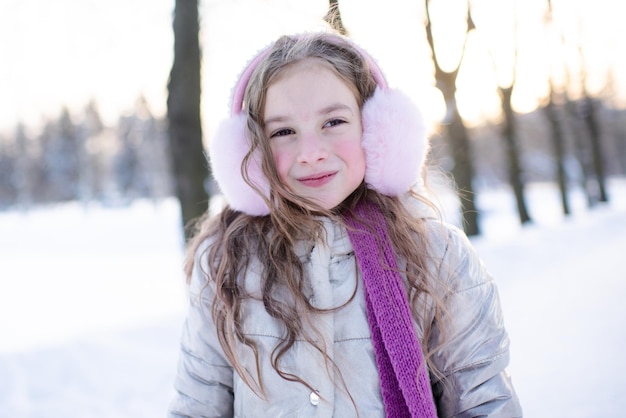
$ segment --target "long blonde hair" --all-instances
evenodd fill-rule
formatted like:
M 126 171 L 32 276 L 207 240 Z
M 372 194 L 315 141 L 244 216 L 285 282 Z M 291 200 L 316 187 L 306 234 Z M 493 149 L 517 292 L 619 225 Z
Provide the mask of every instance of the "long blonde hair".
M 386 196 L 367 188 L 364 182 L 337 208 L 326 210 L 312 202 L 292 193 L 280 182 L 265 133 L 263 117 L 267 88 L 280 77 L 285 69 L 297 62 L 313 57 L 325 60 L 354 92 L 360 107 L 373 95 L 376 86 L 367 61 L 352 43 L 341 37 L 324 33 L 279 38 L 254 71 L 247 85 L 244 102 L 251 148 L 242 166 L 245 179 L 248 160 L 257 149 L 262 155 L 262 171 L 270 183 L 269 215 L 253 217 L 226 207 L 218 215 L 198 221 L 197 231 L 188 248 L 186 267 L 187 277 L 190 281 L 195 257 L 203 242 L 209 239 L 211 244 L 201 256 L 207 261 L 206 284 L 216 289 L 211 311 L 218 338 L 226 356 L 243 381 L 255 392 L 265 393 L 258 365 L 260 361 L 255 341 L 244 334 L 242 322 L 242 307 L 247 297 L 242 285 L 241 277 L 253 261 L 261 263 L 263 269 L 261 276 L 262 301 L 268 314 L 284 325 L 285 333 L 272 352 L 271 363 L 278 374 L 288 381 L 298 382 L 314 390 L 306 381 L 281 369 L 281 359 L 297 340 L 304 340 L 325 356 L 329 366 L 339 369 L 326 354 L 324 341 L 320 342 L 311 317 L 327 311 L 314 306 L 305 295 L 304 267 L 294 248 L 298 241 L 316 242 L 325 238 L 320 214 L 340 222 L 345 211 L 351 211 L 359 201 L 366 199 L 376 204 L 387 219 L 389 232 L 398 255 L 407 264 L 404 271 L 409 285 L 409 297 L 414 317 L 423 324 L 424 342 L 429 338 L 430 324 L 425 320 L 427 308 L 423 297 L 433 294 L 433 273 L 429 271 L 430 255 L 424 221 L 413 216 L 399 197 Z M 253 350 L 257 363 L 257 375 L 252 377 L 244 368 L 237 355 L 237 344 L 245 344 Z M 413 193 L 417 199 L 429 204 L 428 199 Z M 435 306 L 440 305 L 434 297 Z

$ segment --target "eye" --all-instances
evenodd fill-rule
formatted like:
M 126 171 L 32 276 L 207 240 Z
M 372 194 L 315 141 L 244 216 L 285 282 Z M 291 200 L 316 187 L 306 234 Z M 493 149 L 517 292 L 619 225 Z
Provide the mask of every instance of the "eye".
M 332 127 L 337 126 L 341 124 L 347 123 L 345 120 L 337 118 L 329 120 L 325 123 L 324 127 Z
M 292 129 L 286 128 L 282 129 L 280 129 L 274 132 L 270 135 L 270 138 L 285 136 L 287 136 L 295 133 Z

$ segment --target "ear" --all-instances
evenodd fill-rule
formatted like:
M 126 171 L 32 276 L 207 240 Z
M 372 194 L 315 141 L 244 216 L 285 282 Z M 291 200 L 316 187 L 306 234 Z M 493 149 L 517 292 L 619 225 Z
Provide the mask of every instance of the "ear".
M 233 209 L 240 211 L 253 216 L 263 216 L 269 214 L 269 209 L 264 199 L 251 187 L 246 183 L 241 174 L 242 162 L 245 156 L 250 149 L 250 142 L 246 133 L 246 116 L 243 112 L 221 122 L 209 147 L 209 157 L 213 175 L 227 201 Z M 248 177 L 268 198 L 270 189 L 269 182 L 261 170 L 261 158 L 260 153 L 257 149 L 248 167 Z
M 364 104 L 362 112 L 362 121 L 363 129 L 362 146 L 365 151 L 366 159 L 365 182 L 372 188 L 385 195 L 394 196 L 405 193 L 418 181 L 428 149 L 428 145 L 425 126 L 422 115 L 414 102 L 405 94 L 398 90 L 377 88 L 373 96 Z

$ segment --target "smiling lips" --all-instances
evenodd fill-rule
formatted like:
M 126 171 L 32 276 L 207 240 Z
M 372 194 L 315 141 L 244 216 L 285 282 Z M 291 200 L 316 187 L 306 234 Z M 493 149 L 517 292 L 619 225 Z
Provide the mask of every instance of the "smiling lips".
M 326 184 L 332 180 L 337 173 L 336 170 L 332 172 L 328 172 L 320 173 L 296 179 L 304 185 L 310 187 L 320 187 Z

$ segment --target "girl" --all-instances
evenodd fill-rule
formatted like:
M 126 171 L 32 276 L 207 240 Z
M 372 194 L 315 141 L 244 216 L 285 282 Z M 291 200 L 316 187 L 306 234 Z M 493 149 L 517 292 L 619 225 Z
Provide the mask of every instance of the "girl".
M 231 118 L 223 122 L 210 147 L 212 170 L 228 204 L 217 216 L 203 220 L 189 250 L 186 268 L 190 292 L 190 307 L 184 330 L 176 387 L 178 394 L 169 411 L 173 417 L 384 417 L 521 416 L 520 405 L 505 369 L 509 360 L 509 342 L 504 326 L 496 288 L 462 232 L 439 221 L 425 195 L 425 187 L 419 179 L 427 149 L 424 128 L 418 111 L 403 93 L 388 88 L 380 70 L 369 56 L 350 41 L 334 34 L 316 33 L 281 38 L 251 61 L 234 89 Z

